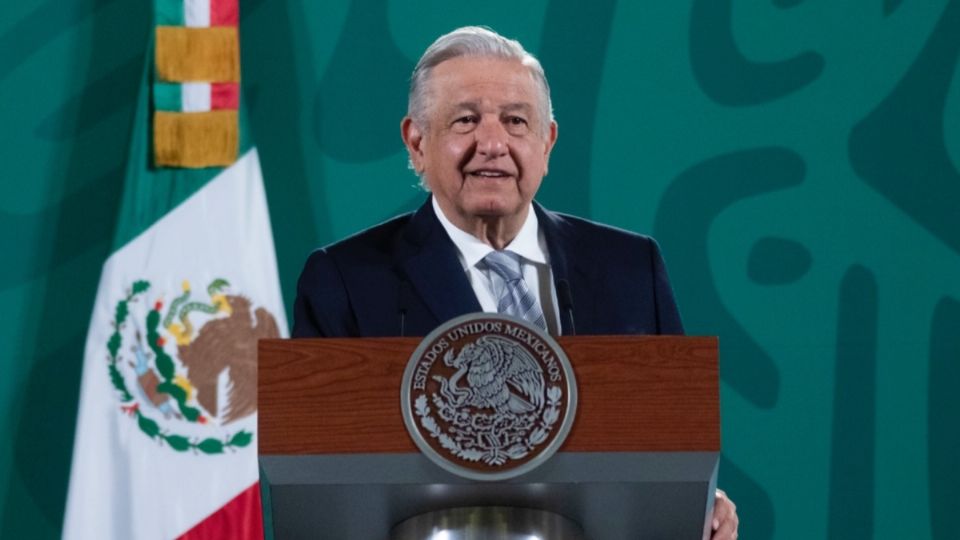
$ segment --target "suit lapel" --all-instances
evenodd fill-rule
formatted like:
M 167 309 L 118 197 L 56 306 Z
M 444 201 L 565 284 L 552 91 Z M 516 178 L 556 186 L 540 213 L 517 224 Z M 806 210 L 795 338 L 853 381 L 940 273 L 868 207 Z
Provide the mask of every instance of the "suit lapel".
M 585 333 L 594 326 L 596 318 L 596 297 L 594 276 L 598 268 L 587 254 L 582 253 L 581 243 L 574 227 L 561 215 L 550 212 L 534 201 L 534 207 L 545 236 L 556 290 L 560 290 L 558 283 L 564 280 L 568 282 L 573 303 L 574 322 L 578 333 Z M 570 318 L 561 305 L 560 315 L 562 335 L 572 335 L 574 329 L 570 327 Z
M 455 246 L 435 216 L 429 197 L 411 219 L 404 234 L 404 240 L 399 263 L 403 272 L 426 305 L 440 323 L 466 313 L 482 311 L 461 264 L 458 259 Z

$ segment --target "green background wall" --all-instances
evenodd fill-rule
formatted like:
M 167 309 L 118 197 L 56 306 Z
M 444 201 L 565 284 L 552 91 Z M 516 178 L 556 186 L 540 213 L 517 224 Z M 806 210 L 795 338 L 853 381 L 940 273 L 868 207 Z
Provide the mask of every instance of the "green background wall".
M 424 198 L 406 164 L 397 128 L 405 109 L 406 80 L 419 53 L 438 35 L 463 24 L 486 24 L 524 43 L 541 58 L 552 84 L 560 137 L 540 198 L 547 206 L 657 236 L 663 247 L 689 332 L 721 337 L 723 440 L 721 483 L 739 504 L 743 538 L 953 538 L 960 501 L 960 119 L 960 0 L 865 0 L 856 2 L 704 0 L 641 2 L 549 0 L 496 0 L 458 5 L 447 1 L 241 0 L 244 89 L 265 174 L 287 309 L 301 264 L 309 250 L 417 205 Z M 0 290 L 0 410 L 0 538 L 50 538 L 59 536 L 70 460 L 83 344 L 98 277 L 111 240 L 150 22 L 150 2 L 103 0 L 4 1 L 0 10 Z

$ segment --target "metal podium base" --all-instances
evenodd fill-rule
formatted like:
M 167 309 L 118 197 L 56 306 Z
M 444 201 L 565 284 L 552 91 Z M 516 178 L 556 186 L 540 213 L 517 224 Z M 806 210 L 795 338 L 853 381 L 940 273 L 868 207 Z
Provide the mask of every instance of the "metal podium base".
M 587 540 L 581 528 L 572 521 L 556 513 L 541 510 L 507 507 L 465 507 L 429 512 L 412 517 L 398 524 L 391 532 L 390 540 L 572 540 Z
M 543 465 L 525 475 L 502 482 L 477 482 L 457 477 L 436 466 L 421 454 L 386 454 L 259 456 L 269 491 L 275 540 L 386 539 L 397 524 L 416 516 L 446 508 L 501 507 L 534 508 L 564 516 L 580 526 L 585 537 L 594 540 L 626 539 L 665 540 L 702 538 L 709 528 L 719 455 L 715 452 L 583 452 L 559 452 Z M 428 529 L 420 539 L 430 538 Z

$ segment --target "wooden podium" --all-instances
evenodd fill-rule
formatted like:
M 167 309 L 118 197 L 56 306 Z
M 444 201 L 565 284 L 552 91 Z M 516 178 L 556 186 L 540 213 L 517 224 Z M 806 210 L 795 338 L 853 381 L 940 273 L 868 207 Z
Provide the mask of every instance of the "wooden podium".
M 421 338 L 262 340 L 259 346 L 259 457 L 270 490 L 275 538 L 328 538 L 385 539 L 394 525 L 412 516 L 440 509 L 468 506 L 511 506 L 552 511 L 580 524 L 589 538 L 596 540 L 631 538 L 702 538 L 712 507 L 720 447 L 717 339 L 712 337 L 648 336 L 573 336 L 557 338 L 574 368 L 580 397 L 576 418 L 565 444 L 549 461 L 527 474 L 502 482 L 479 482 L 460 478 L 436 466 L 421 455 L 405 429 L 400 406 L 401 379 L 408 360 Z

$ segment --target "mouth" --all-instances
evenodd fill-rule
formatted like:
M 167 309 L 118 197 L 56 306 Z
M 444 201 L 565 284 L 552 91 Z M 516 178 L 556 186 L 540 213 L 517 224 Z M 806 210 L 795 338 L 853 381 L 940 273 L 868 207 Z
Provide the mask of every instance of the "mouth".
M 512 177 L 514 175 L 502 169 L 490 168 L 482 168 L 480 169 L 466 171 L 466 176 L 469 177 L 481 179 L 499 179 Z

